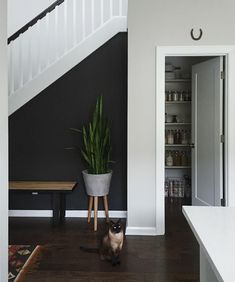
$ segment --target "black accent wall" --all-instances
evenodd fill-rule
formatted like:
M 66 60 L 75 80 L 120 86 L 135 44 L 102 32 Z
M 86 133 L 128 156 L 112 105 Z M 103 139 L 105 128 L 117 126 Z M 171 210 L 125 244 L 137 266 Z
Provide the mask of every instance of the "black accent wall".
M 103 94 L 104 100 L 104 106 L 106 114 L 111 121 L 112 139 L 112 158 L 115 162 L 112 166 L 114 172 L 110 192 L 110 210 L 126 210 L 127 162 L 127 33 L 119 33 L 96 51 L 9 117 L 9 166 L 10 180 L 44 180 L 53 181 L 59 180 L 63 181 L 78 180 L 78 186 L 72 194 L 67 197 L 67 209 L 87 210 L 87 199 L 82 178 L 81 171 L 86 167 L 81 157 L 80 151 L 68 150 L 63 149 L 81 143 L 81 136 L 70 131 L 70 127 L 81 128 L 83 124 L 88 122 L 94 109 L 95 103 L 98 95 Z M 38 195 L 24 194 L 10 191 L 10 209 L 51 209 L 51 199 L 49 195 Z

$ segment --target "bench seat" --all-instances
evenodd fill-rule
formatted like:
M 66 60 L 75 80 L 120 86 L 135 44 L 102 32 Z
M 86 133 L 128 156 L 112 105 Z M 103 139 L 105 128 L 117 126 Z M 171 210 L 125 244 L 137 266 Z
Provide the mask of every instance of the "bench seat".
M 56 225 L 63 220 L 65 216 L 66 206 L 66 197 L 65 199 L 66 194 L 71 193 L 75 188 L 77 184 L 76 182 L 72 181 L 10 181 L 9 184 L 9 190 L 11 190 L 21 192 L 26 192 L 26 191 L 30 192 L 34 194 L 37 193 L 48 193 L 52 195 L 53 217 L 53 223 Z

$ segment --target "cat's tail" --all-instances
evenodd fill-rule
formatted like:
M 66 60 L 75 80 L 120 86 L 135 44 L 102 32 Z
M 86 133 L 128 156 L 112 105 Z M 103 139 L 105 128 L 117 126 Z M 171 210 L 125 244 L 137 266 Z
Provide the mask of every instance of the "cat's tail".
M 94 253 L 99 253 L 99 248 L 92 248 L 88 247 L 80 246 L 80 250 L 85 251 L 83 252 Z

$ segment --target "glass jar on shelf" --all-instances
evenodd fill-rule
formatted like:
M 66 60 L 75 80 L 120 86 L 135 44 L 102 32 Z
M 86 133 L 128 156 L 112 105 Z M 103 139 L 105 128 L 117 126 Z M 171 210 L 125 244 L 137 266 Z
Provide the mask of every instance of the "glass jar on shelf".
M 174 166 L 181 166 L 181 152 L 179 151 L 175 151 L 174 153 L 174 157 L 173 162 L 174 162 Z
M 174 180 L 173 183 L 174 183 L 173 192 L 173 197 L 176 198 L 178 197 L 178 193 L 179 181 L 178 180 Z
M 174 135 L 172 130 L 168 130 L 167 133 L 167 144 L 171 144 L 170 145 L 174 144 Z
M 184 198 L 184 181 L 183 180 L 179 180 L 178 191 L 178 197 L 180 198 Z
M 187 155 L 186 157 L 186 153 L 184 150 L 181 155 L 181 165 L 183 166 L 187 166 L 188 164 Z
M 168 197 L 169 193 L 169 180 L 167 177 L 165 180 L 165 197 Z
M 179 101 L 182 101 L 180 102 L 184 101 L 184 91 L 182 91 L 184 90 L 180 91 L 179 96 Z
M 178 101 L 179 96 L 177 91 L 175 90 L 173 93 L 173 101 Z
M 185 94 L 185 101 L 191 101 L 191 90 L 188 90 Z
M 173 101 L 173 95 L 171 90 L 170 89 L 167 93 L 167 101 Z
M 173 157 L 171 151 L 167 151 L 166 154 L 166 166 L 173 166 Z
M 181 144 L 181 133 L 179 129 L 177 129 L 176 131 L 175 129 L 174 138 L 174 143 L 177 144 Z
M 172 115 L 172 123 L 177 123 L 178 122 L 177 119 L 177 115 Z
M 173 197 L 174 195 L 174 185 L 173 180 L 169 180 L 169 197 Z
M 186 130 L 182 130 L 181 133 L 181 143 L 182 145 L 186 145 L 189 144 L 188 137 L 188 132 Z

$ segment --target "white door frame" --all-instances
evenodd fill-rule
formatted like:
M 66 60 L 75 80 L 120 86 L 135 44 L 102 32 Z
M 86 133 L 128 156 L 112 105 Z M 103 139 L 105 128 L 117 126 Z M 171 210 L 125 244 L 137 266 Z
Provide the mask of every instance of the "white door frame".
M 224 107 L 225 113 L 224 117 L 225 119 L 225 148 L 224 165 L 225 173 L 224 177 L 225 189 L 225 200 L 226 206 L 235 206 L 235 191 L 234 187 L 235 179 L 235 117 L 235 55 L 235 46 L 229 45 L 231 46 L 160 46 L 156 47 L 156 226 L 158 235 L 161 235 L 165 233 L 165 196 L 164 192 L 165 170 L 165 57 L 170 56 L 225 56 L 226 75 L 225 86 L 225 103 Z
M 7 0 L 0 0 L 0 281 L 8 281 L 8 101 L 7 78 Z

